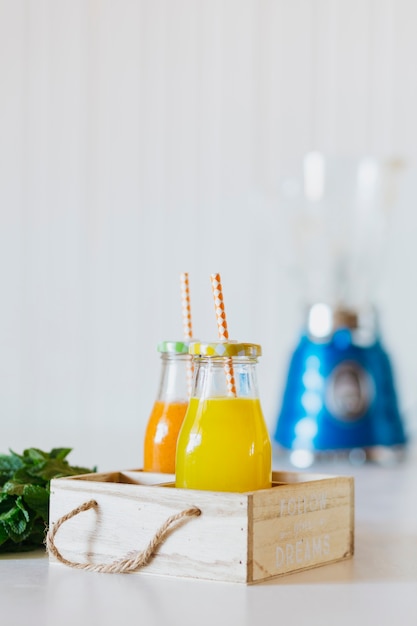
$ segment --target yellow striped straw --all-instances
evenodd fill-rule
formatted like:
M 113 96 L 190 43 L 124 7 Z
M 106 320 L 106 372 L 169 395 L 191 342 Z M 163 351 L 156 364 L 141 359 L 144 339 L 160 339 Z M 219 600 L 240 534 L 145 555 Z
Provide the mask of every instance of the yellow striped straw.
M 227 325 L 226 313 L 225 311 L 221 278 L 219 273 L 211 274 L 211 283 L 214 300 L 218 332 L 219 339 L 222 341 L 227 341 L 229 337 Z M 229 396 L 236 396 L 236 390 L 232 359 L 227 359 L 225 365 L 225 370 Z

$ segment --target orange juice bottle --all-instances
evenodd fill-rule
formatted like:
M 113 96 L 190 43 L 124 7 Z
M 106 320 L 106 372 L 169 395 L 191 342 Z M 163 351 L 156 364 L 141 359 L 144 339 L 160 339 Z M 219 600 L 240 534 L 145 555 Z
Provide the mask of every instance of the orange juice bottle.
M 192 396 L 178 437 L 176 461 L 176 487 L 202 490 L 244 492 L 271 487 L 272 456 L 270 439 L 259 399 L 256 371 L 257 360 L 261 353 L 261 346 L 254 344 L 218 341 L 211 343 L 191 342 L 190 347 L 195 370 Z M 233 386 L 229 383 L 233 376 Z
M 144 438 L 143 461 L 143 469 L 146 471 L 175 474 L 175 457 L 178 433 L 182 424 L 189 400 L 188 384 L 192 364 L 187 342 L 163 341 L 157 346 L 161 356 L 161 371 L 158 392 L 147 425 Z

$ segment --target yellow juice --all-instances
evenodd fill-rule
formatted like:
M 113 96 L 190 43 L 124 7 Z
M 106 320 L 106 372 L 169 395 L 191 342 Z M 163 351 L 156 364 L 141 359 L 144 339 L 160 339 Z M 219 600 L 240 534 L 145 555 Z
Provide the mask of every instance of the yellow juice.
M 270 439 L 263 416 L 259 399 L 224 397 L 226 398 L 191 399 L 177 442 L 176 467 L 176 486 L 182 488 L 217 491 L 243 492 L 267 488 L 271 487 L 271 474 L 272 456 Z

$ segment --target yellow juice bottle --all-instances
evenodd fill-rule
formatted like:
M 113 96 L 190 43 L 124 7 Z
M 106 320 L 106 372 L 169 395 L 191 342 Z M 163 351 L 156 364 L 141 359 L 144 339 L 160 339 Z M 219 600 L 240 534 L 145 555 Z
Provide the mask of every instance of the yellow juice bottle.
M 195 377 L 193 393 L 178 437 L 176 459 L 176 487 L 216 491 L 245 492 L 271 487 L 271 474 L 272 456 L 270 439 L 259 400 L 256 376 L 256 363 L 261 350 L 259 345 L 220 342 L 205 344 L 195 342 L 190 345 L 190 351 L 194 356 Z M 233 376 L 234 386 L 229 385 L 230 376 Z

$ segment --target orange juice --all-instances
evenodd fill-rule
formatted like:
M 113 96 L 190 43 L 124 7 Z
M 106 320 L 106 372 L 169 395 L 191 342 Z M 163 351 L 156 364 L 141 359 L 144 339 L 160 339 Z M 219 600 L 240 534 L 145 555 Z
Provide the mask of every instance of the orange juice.
M 263 416 L 259 399 L 240 397 L 219 397 L 200 399 L 192 397 L 178 438 L 176 464 L 176 487 L 203 490 L 244 492 L 271 487 L 271 474 L 272 456 L 270 439 Z
M 154 404 L 152 412 L 149 418 L 145 434 L 144 443 L 144 470 L 148 471 L 166 473 L 175 473 L 175 460 L 177 439 L 188 405 L 188 401 L 180 402 L 166 402 L 157 400 Z

